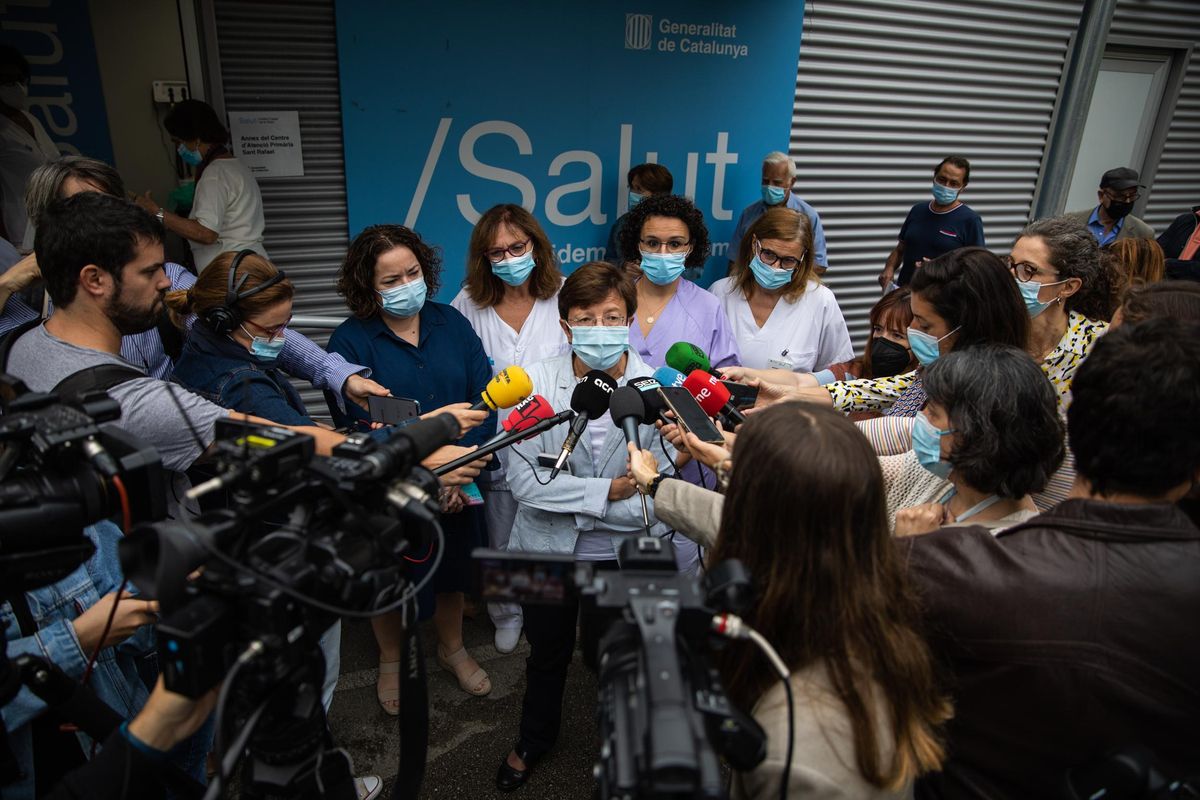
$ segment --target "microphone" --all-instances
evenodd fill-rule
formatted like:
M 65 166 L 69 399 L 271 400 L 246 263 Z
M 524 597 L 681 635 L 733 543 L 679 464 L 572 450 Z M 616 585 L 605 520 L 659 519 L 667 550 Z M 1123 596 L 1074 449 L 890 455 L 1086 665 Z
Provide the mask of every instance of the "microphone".
M 734 427 L 745 422 L 745 417 L 730 401 L 730 391 L 714 376 L 698 369 L 692 371 L 685 380 L 684 387 L 692 394 L 703 409 L 711 418 L 720 415 Z
M 642 420 L 643 424 L 652 425 L 656 420 L 660 419 L 668 423 L 675 421 L 666 416 L 666 412 L 669 410 L 661 394 L 657 391 L 661 386 L 660 382 L 654 378 L 645 377 L 631 380 L 627 384 L 636 388 L 640 394 L 645 406 L 645 415 Z
M 471 406 L 471 410 L 493 410 L 512 407 L 533 393 L 532 381 L 521 366 L 512 365 L 502 370 L 491 379 L 482 391 L 480 399 Z
M 532 395 L 518 403 L 501 424 L 503 430 L 486 442 L 484 446 L 502 439 L 509 433 L 525 431 L 537 424 L 541 420 L 554 416 L 554 410 L 550 403 L 540 395 Z
M 637 429 L 647 415 L 647 411 L 642 394 L 636 387 L 628 385 L 617 389 L 613 392 L 609 413 L 614 423 L 622 429 L 627 443 L 633 443 L 640 448 Z M 646 496 L 639 491 L 644 528 L 649 536 L 650 524 Z
M 599 418 L 608 410 L 610 398 L 617 386 L 616 382 L 610 375 L 600 370 L 592 370 L 587 373 L 575 388 L 570 401 L 571 408 L 577 415 L 574 420 L 550 475 L 549 480 L 554 479 L 562 469 L 586 427 L 589 420 Z
M 613 421 L 624 433 L 627 443 L 637 443 L 640 448 L 637 430 L 638 426 L 642 424 L 647 413 L 642 394 L 636 387 L 631 386 L 619 387 L 614 391 L 609 408 L 609 413 Z
M 570 410 L 566 410 L 542 419 L 538 419 L 532 424 L 520 429 L 495 437 L 477 449 L 444 464 L 431 471 L 436 475 L 441 476 L 453 470 L 477 460 L 483 456 L 492 453 L 536 435 L 574 417 L 576 412 Z
M 668 366 L 664 366 L 656 370 L 654 374 L 654 379 L 658 381 L 661 386 L 666 387 L 682 387 L 686 376 L 681 372 Z
M 394 433 L 385 441 L 378 443 L 373 451 L 364 456 L 362 460 L 371 467 L 371 477 L 381 477 L 406 471 L 436 450 L 456 440 L 462 434 L 457 421 L 451 414 L 443 413 L 427 419 L 423 419 L 401 428 L 394 429 Z
M 712 365 L 704 350 L 697 346 L 688 342 L 677 342 L 668 349 L 666 356 L 666 365 L 686 375 L 698 370 L 712 374 Z

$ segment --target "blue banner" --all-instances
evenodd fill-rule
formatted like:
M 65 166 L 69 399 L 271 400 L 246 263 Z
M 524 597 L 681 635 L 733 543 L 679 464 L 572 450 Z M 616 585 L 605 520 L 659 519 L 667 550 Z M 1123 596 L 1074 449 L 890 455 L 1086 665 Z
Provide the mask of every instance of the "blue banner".
M 30 64 L 31 74 L 27 110 L 41 122 L 50 137 L 64 154 L 81 154 L 113 163 L 113 152 L 87 0 L 10 0 L 0 3 L 5 12 L 0 24 L 0 42 L 17 48 Z
M 724 271 L 729 238 L 742 208 L 759 198 L 761 157 L 771 150 L 788 150 L 803 10 L 798 0 L 757 0 L 745 3 L 711 0 L 581 4 L 532 0 L 520 4 L 338 0 L 336 7 L 350 233 L 381 222 L 404 223 L 444 250 L 445 274 L 439 300 L 449 300 L 461 284 L 470 230 L 481 214 L 495 204 L 509 202 L 527 207 L 544 224 L 566 272 L 587 261 L 603 258 L 609 228 L 627 208 L 626 172 L 643 161 L 664 164 L 674 176 L 675 192 L 690 196 L 704 213 L 714 246 L 709 272 Z

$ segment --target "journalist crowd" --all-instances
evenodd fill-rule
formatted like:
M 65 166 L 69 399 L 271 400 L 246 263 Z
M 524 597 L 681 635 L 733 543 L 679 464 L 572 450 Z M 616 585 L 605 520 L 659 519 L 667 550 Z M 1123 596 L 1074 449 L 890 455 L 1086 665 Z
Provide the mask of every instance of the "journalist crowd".
M 760 199 L 740 212 L 724 276 L 706 289 L 693 280 L 714 252 L 708 222 L 661 164 L 639 164 L 628 171 L 629 210 L 612 225 L 606 260 L 563 271 L 541 220 L 517 204 L 486 209 L 465 243 L 432 242 L 399 223 L 358 230 L 330 282 L 345 303 L 346 317 L 323 348 L 288 325 L 306 289 L 272 262 L 261 194 L 214 109 L 195 99 L 176 104 L 162 124 L 196 183 L 191 208 L 165 208 L 147 193 L 131 193 L 114 167 L 86 156 L 60 156 L 20 101 L 29 71 L 8 52 L 0 79 L 1 170 L 0 370 L 34 392 L 106 392 L 121 408 L 114 425 L 155 449 L 168 474 L 160 500 L 168 520 L 189 521 L 229 499 L 190 491 L 211 477 L 221 423 L 250 422 L 311 436 L 318 457 L 388 439 L 448 414 L 462 435 L 420 460 L 438 478 L 439 546 L 406 559 L 420 620 L 436 634 L 435 662 L 466 695 L 491 693 L 490 675 L 464 643 L 464 616 L 477 600 L 491 621 L 499 655 L 529 643 L 519 726 L 492 732 L 512 745 L 500 763 L 462 763 L 510 793 L 533 781 L 561 735 L 564 695 L 577 648 L 593 663 L 606 631 L 573 594 L 554 605 L 480 597 L 471 561 L 475 548 L 583 563 L 598 575 L 622 570 L 623 545 L 642 536 L 670 543 L 679 575 L 703 577 L 736 558 L 752 580 L 741 621 L 771 645 L 789 674 L 786 683 L 750 639 L 715 647 L 712 663 L 730 701 L 765 732 L 765 757 L 726 776 L 731 797 L 1060 798 L 1128 751 L 1168 782 L 1200 775 L 1200 517 L 1200 206 L 1184 211 L 1161 235 L 1130 213 L 1143 188 L 1137 171 L 1117 166 L 1099 176 L 1095 207 L 1028 223 L 1012 241 L 985 241 L 986 220 L 970 207 L 971 163 L 957 154 L 930 164 L 930 195 L 915 198 L 882 265 L 866 345 L 857 353 L 836 295 L 822 280 L 839 269 L 818 210 L 803 200 L 802 166 L 782 151 L 763 156 Z M 103 742 L 69 725 L 26 685 L 1 710 L 15 767 L 0 790 L 4 798 L 185 796 L 179 782 L 228 779 L 220 762 L 243 741 L 215 720 L 224 685 L 191 699 L 167 688 L 156 630 L 161 607 L 121 569 L 128 512 L 84 527 L 95 553 L 66 577 L 31 591 L 6 591 L 1 611 L 9 656 L 37 655 L 95 694 L 123 720 Z M 394 729 L 403 704 L 405 612 L 393 609 L 370 618 L 378 653 L 378 726 Z M 324 671 L 313 696 L 328 713 L 339 678 L 341 624 L 335 621 L 316 639 Z M 543 419 L 571 408 L 575 418 L 474 458 L 471 453 L 516 427 L 532 404 Z M 467 246 L 463 285 L 444 286 L 442 246 Z M 360 800 L 381 795 L 379 775 L 353 777 Z M 324 393 L 327 407 L 305 406 L 297 381 Z M 400 421 L 379 416 L 386 399 L 407 410 Z M 296 520 L 264 518 L 263 536 Z M 20 474 L 0 456 L 0 481 Z M 500 401 L 502 386 L 517 384 L 520 396 Z

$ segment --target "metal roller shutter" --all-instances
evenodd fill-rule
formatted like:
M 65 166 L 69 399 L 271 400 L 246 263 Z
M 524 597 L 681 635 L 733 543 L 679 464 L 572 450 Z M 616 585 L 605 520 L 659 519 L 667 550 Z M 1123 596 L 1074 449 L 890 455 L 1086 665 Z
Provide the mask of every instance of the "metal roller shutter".
M 1200 203 L 1200 53 L 1193 49 L 1155 176 L 1143 219 L 1161 233 L 1177 215 Z M 1164 38 L 1200 42 L 1200 3 L 1195 0 L 1119 0 L 1109 35 L 1150 38 Z
M 216 0 L 213 4 L 225 110 L 231 115 L 239 111 L 297 110 L 299 115 L 305 175 L 292 178 L 259 178 L 265 214 L 265 245 L 274 263 L 286 271 L 297 288 L 294 314 L 344 317 L 348 314 L 334 287 L 337 270 L 349 246 L 335 21 L 332 0 L 280 0 L 273 2 L 245 2 L 241 0 Z M 311 412 L 325 414 L 325 401 L 306 384 L 300 384 Z M 323 345 L 330 329 L 301 329 Z
M 963 200 L 982 215 L 989 247 L 1004 253 L 1028 216 L 1048 136 L 1069 43 L 1081 16 L 1082 0 L 989 0 L 952 4 L 904 0 L 823 0 L 809 3 L 804 22 L 790 150 L 800 169 L 795 191 L 820 212 L 828 241 L 830 268 L 824 280 L 836 294 L 859 352 L 868 332 L 868 311 L 881 295 L 876 279 L 895 244 L 898 230 L 912 204 L 928 197 L 933 167 L 945 155 L 960 154 L 972 161 L 971 185 Z

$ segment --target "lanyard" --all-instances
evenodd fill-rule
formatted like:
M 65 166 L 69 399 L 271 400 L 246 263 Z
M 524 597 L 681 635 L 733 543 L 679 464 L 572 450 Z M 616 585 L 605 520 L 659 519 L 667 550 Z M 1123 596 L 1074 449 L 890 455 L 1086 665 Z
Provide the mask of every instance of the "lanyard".
M 999 494 L 992 494 L 968 509 L 961 515 L 955 517 L 956 522 L 962 522 L 990 507 L 1000 500 Z M 944 505 L 956 494 L 956 489 L 953 487 L 941 498 L 940 503 Z

